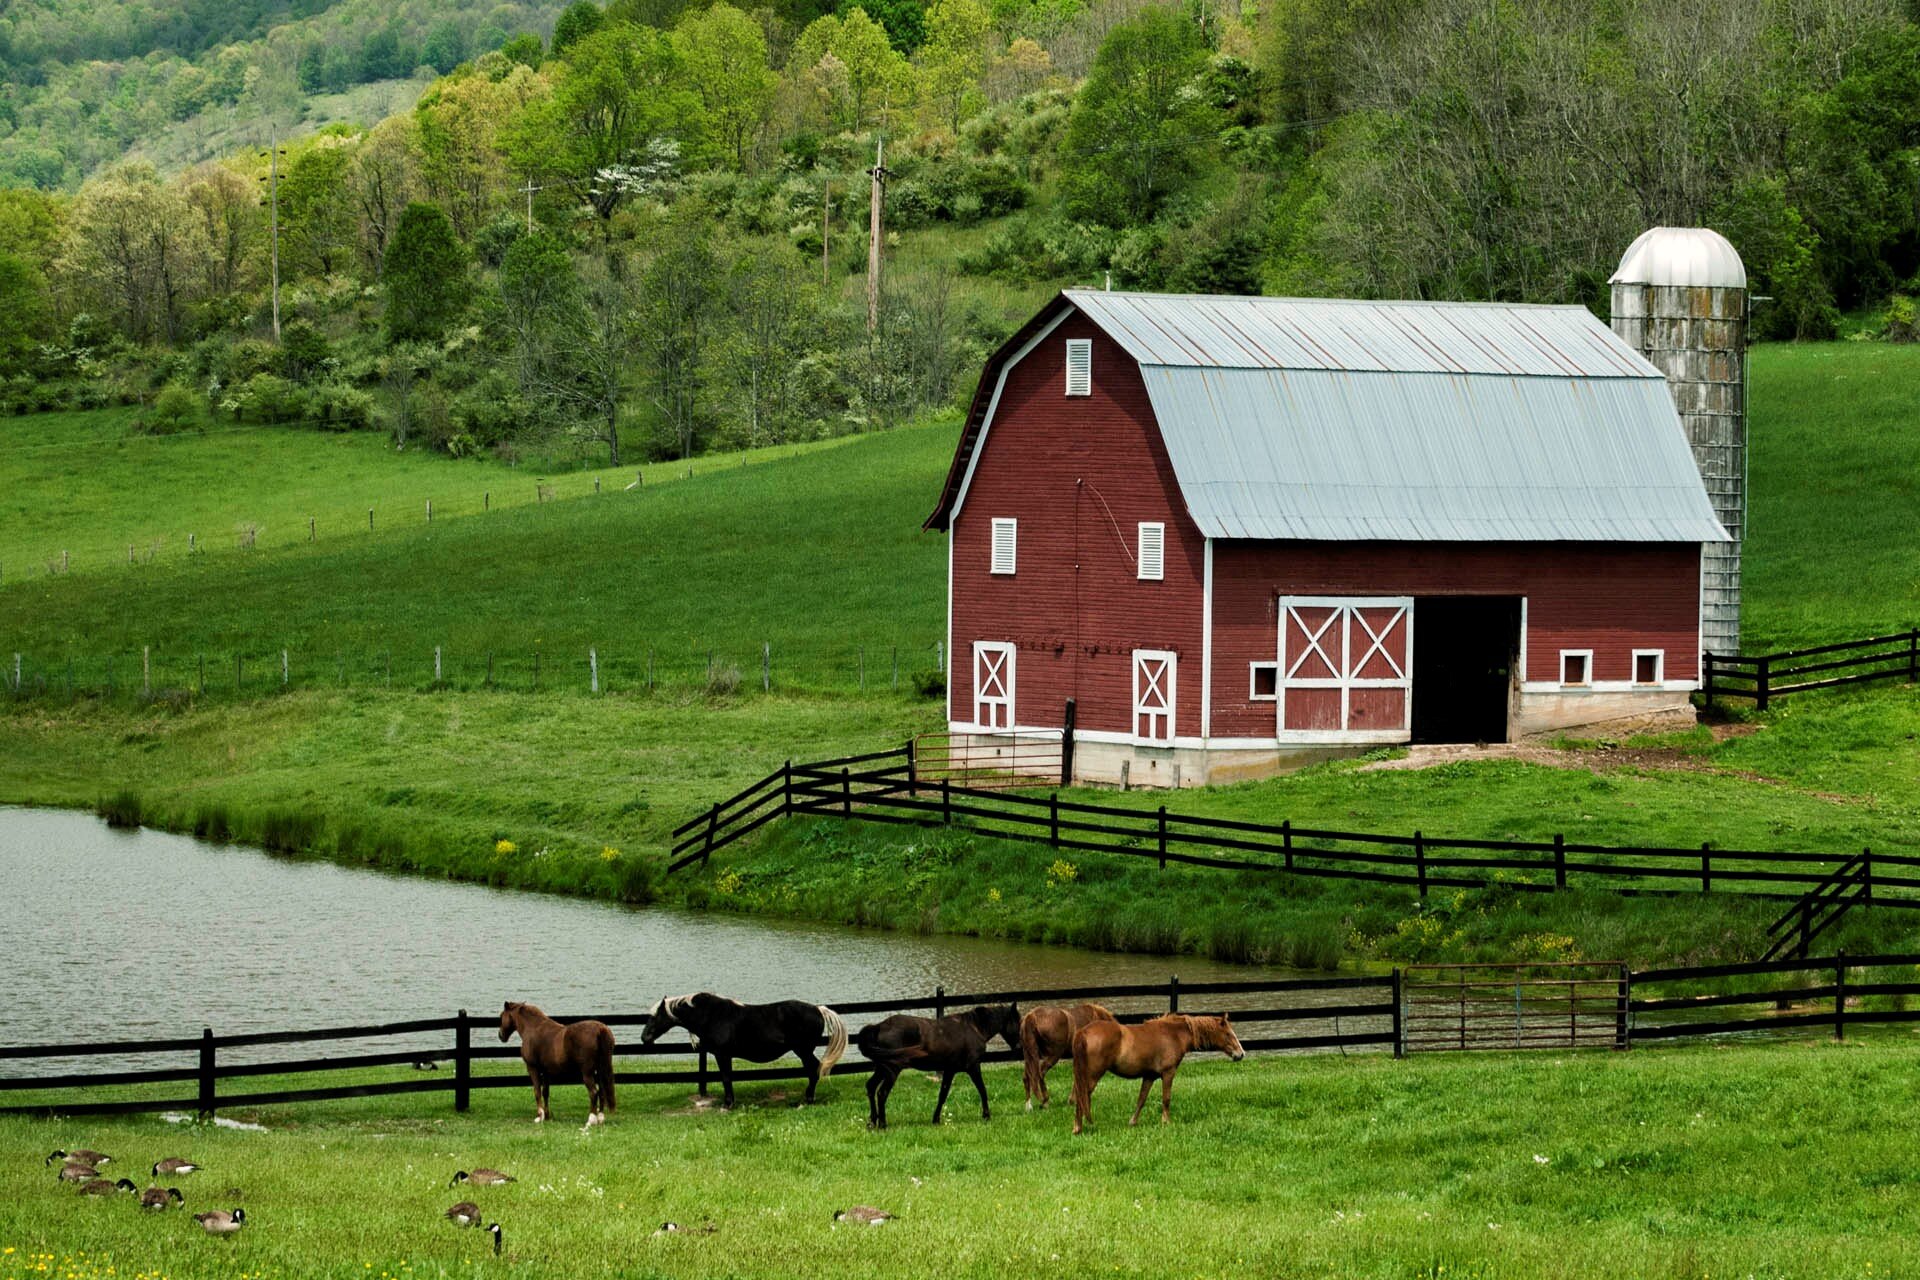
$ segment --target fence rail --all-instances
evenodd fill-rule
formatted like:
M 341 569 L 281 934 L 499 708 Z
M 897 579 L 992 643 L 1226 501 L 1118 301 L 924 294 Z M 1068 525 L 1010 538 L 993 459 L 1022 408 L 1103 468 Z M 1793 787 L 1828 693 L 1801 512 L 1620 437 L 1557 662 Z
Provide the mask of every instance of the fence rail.
M 1692 1037 L 1831 1027 L 1835 1038 L 1843 1040 L 1848 1025 L 1920 1022 L 1920 1008 L 1906 1007 L 1912 997 L 1920 996 L 1920 981 L 1913 980 L 1920 955 L 1877 955 L 1850 957 L 1843 952 L 1831 957 L 1636 971 L 1629 978 L 1630 1041 L 1635 1044 Z M 1831 981 L 1785 986 L 1743 986 L 1730 990 L 1642 994 L 1649 989 L 1742 979 L 1789 976 L 1814 973 Z M 1741 1008 L 1748 1007 L 1742 1017 L 1699 1016 L 1703 1011 Z
M 0 1094 L 34 1094 L 137 1085 L 190 1084 L 193 1089 L 162 1098 L 49 1100 L 0 1106 L 0 1114 L 105 1114 L 185 1110 L 212 1116 L 217 1110 L 358 1097 L 452 1092 L 456 1110 L 465 1111 L 475 1089 L 527 1087 L 521 1073 L 475 1074 L 475 1063 L 519 1058 L 518 1046 L 474 1043 L 473 1032 L 497 1028 L 498 1016 L 473 1016 L 462 1010 L 454 1017 L 365 1026 L 219 1036 L 207 1028 L 199 1038 L 0 1047 L 0 1058 L 13 1061 L 163 1054 L 191 1055 L 191 1066 L 0 1077 Z M 1377 976 L 1183 983 L 1176 976 L 1163 983 L 952 994 L 939 987 L 931 996 L 831 1003 L 856 1032 L 860 1021 L 897 1013 L 930 1013 L 937 1017 L 979 1004 L 1098 1001 L 1151 1001 L 1154 1007 L 1117 1010 L 1122 1021 L 1137 1021 L 1170 1010 L 1229 1012 L 1243 1030 L 1242 1046 L 1253 1052 L 1375 1048 L 1390 1049 L 1397 1045 L 1400 973 Z M 617 1083 L 633 1085 L 694 1085 L 704 1094 L 715 1077 L 705 1052 L 680 1043 L 620 1044 L 617 1059 L 678 1059 L 673 1065 L 616 1071 Z M 426 1034 L 450 1037 L 430 1046 L 265 1062 L 222 1061 L 219 1050 L 346 1039 L 361 1040 Z M 434 1065 L 433 1075 L 288 1089 L 221 1093 L 223 1081 Z M 797 1066 L 735 1069 L 735 1081 L 800 1080 L 805 1073 Z M 592 1015 L 618 1028 L 645 1025 L 647 1013 L 563 1015 L 562 1022 Z M 848 1061 L 836 1071 L 854 1075 L 871 1068 L 863 1061 Z M 987 1056 L 989 1062 L 1017 1061 L 1018 1055 L 1002 1049 Z M 436 1071 L 441 1063 L 451 1063 L 450 1074 Z
M 1901 633 L 1746 657 L 1705 653 L 1704 702 L 1711 707 L 1716 698 L 1745 698 L 1754 701 L 1758 710 L 1767 710 L 1773 698 L 1816 689 L 1885 680 L 1920 683 L 1920 627 Z
M 1281 872 L 1411 886 L 1424 897 L 1430 888 L 1499 888 L 1516 892 L 1553 892 L 1578 880 L 1613 890 L 1644 893 L 1727 891 L 1796 900 L 1858 862 L 1860 889 L 1870 904 L 1920 909 L 1920 857 L 1878 853 L 1793 852 L 1715 848 L 1710 841 L 1691 847 L 1613 846 L 1568 841 L 1563 834 L 1533 841 L 1354 832 L 1175 813 L 1163 806 L 1143 810 L 965 786 L 921 775 L 915 746 L 808 764 L 789 763 L 677 828 L 668 871 L 696 864 L 782 815 L 818 816 L 897 824 L 954 826 L 989 836 L 1047 844 L 1055 848 L 1154 859 L 1157 863 L 1250 872 Z

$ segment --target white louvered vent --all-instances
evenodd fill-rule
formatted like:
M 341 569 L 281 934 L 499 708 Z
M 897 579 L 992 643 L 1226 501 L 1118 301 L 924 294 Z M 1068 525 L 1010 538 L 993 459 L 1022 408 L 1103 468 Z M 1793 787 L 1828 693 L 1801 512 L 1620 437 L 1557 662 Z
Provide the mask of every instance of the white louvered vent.
M 1138 544 L 1137 567 L 1139 580 L 1162 581 L 1164 574 L 1164 524 L 1157 522 L 1141 522 L 1138 527 Z
M 1091 392 L 1091 339 L 1068 339 L 1066 343 L 1066 396 L 1089 396 Z
M 992 523 L 991 573 L 997 575 L 1011 575 L 1015 573 L 1016 561 L 1017 521 L 1012 518 L 995 518 Z

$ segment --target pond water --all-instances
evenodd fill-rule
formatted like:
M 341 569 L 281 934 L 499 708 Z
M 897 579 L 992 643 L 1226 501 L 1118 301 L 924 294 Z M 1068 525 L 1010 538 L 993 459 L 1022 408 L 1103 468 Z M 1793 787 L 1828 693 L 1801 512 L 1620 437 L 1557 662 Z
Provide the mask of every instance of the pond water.
M 960 992 L 1164 981 L 1176 971 L 1184 981 L 1297 975 L 1181 957 L 1138 956 L 962 938 L 865 931 L 655 907 L 640 908 L 293 860 L 154 831 L 115 831 L 89 814 L 0 807 L 0 901 L 7 903 L 6 1001 L 0 1005 L 0 1045 L 192 1036 L 208 1025 L 219 1035 L 450 1016 L 461 1008 L 492 1013 L 504 998 L 525 999 L 559 1013 L 641 1012 L 660 996 L 709 988 L 751 1001 L 798 997 L 822 1003 Z M 0 1074 L 31 1074 L 41 1065 L 22 1062 Z

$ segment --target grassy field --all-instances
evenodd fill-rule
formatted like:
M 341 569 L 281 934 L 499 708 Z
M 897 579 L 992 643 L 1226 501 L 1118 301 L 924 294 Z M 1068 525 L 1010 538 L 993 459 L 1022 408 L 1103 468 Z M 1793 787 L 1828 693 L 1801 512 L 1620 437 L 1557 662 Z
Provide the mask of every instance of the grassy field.
M 799 1111 L 750 1086 L 735 1114 L 694 1110 L 680 1089 L 626 1087 L 611 1125 L 583 1135 L 579 1089 L 555 1091 L 561 1123 L 536 1129 L 524 1089 L 481 1091 L 464 1117 L 439 1097 L 307 1105 L 252 1113 L 266 1133 L 179 1126 L 151 1117 L 76 1122 L 0 1119 L 0 1278 L 487 1275 L 618 1276 L 1014 1275 L 1452 1277 L 1875 1278 L 1920 1274 L 1910 1226 L 1920 1207 L 1905 1109 L 1920 1050 L 1910 1034 L 1838 1045 L 1816 1041 L 1609 1053 L 1413 1057 L 1198 1058 L 1180 1074 L 1171 1126 L 1124 1127 L 1132 1089 L 1112 1080 L 1095 1095 L 1095 1127 L 1070 1139 L 1066 1109 L 1023 1113 L 1015 1070 L 988 1071 L 996 1117 L 983 1125 L 966 1090 L 937 1130 L 926 1123 L 933 1087 L 909 1076 L 895 1094 L 889 1133 L 868 1134 L 860 1079 L 829 1079 L 821 1105 Z M 49 1150 L 83 1145 L 114 1153 L 133 1175 L 161 1156 L 186 1155 L 207 1168 L 181 1183 L 188 1211 L 146 1216 L 127 1199 L 89 1200 L 59 1186 L 41 1161 Z M 486 1235 L 449 1226 L 441 1211 L 470 1198 L 503 1227 L 504 1256 L 492 1258 Z M 250 1222 L 231 1240 L 204 1238 L 187 1214 L 239 1203 Z M 497 1166 L 521 1178 L 508 1187 L 449 1190 L 454 1169 Z M 859 1202 L 900 1215 L 881 1228 L 836 1226 L 831 1213 Z M 654 1234 L 666 1219 L 713 1233 Z

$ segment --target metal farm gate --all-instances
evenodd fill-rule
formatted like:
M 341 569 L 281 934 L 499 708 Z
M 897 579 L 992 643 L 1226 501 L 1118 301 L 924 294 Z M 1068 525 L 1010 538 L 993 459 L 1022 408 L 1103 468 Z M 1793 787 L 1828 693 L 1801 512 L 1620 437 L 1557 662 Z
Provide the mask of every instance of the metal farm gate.
M 1626 964 L 1593 962 L 1550 964 L 1453 964 L 1412 966 L 1404 970 L 1402 992 L 1402 1042 L 1404 1051 L 1628 1048 L 1630 983 Z

